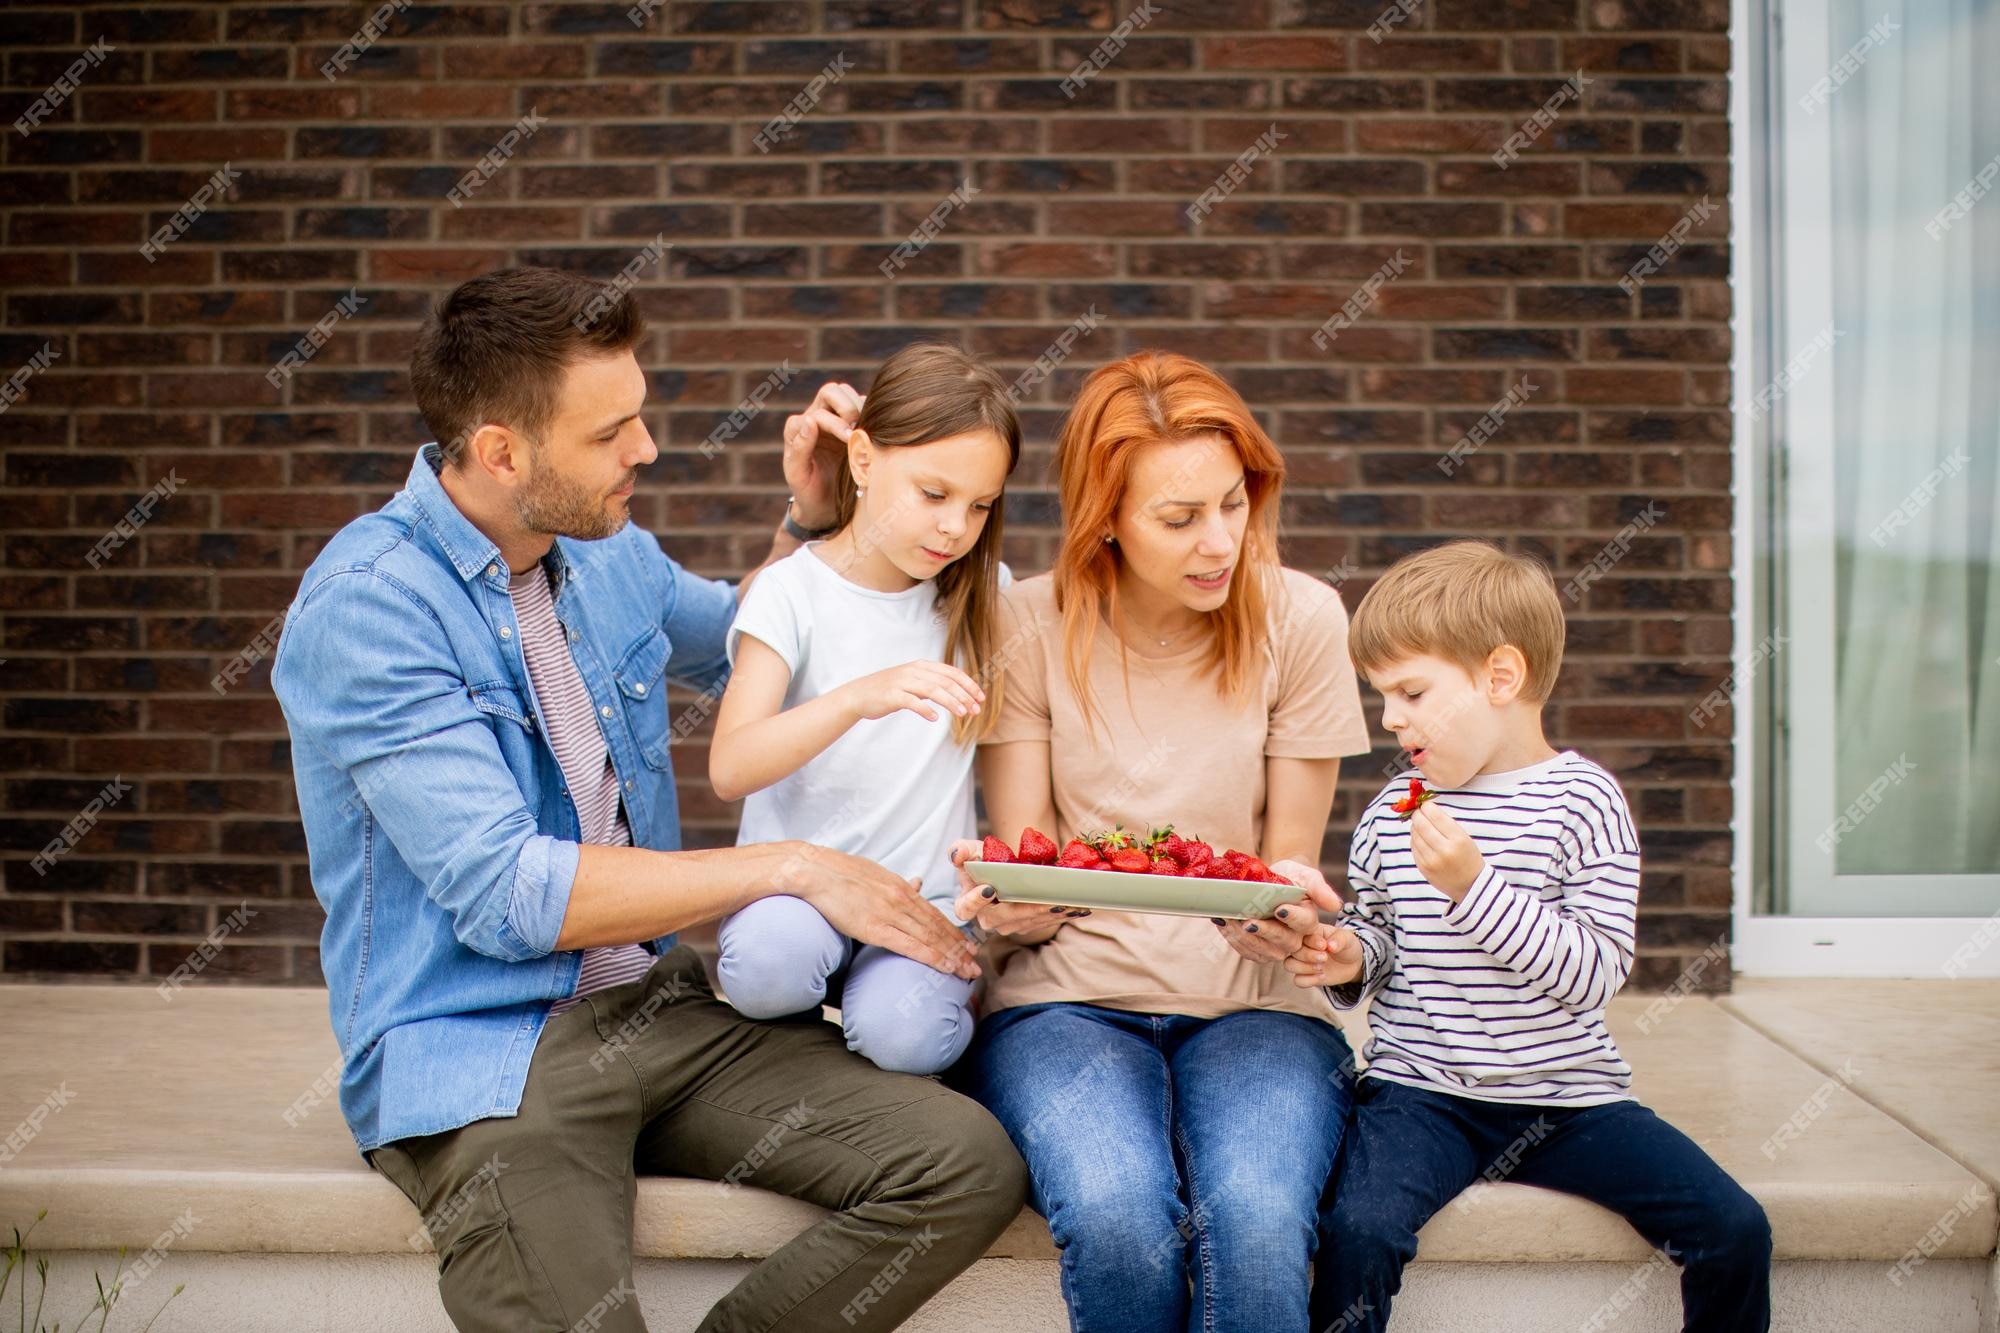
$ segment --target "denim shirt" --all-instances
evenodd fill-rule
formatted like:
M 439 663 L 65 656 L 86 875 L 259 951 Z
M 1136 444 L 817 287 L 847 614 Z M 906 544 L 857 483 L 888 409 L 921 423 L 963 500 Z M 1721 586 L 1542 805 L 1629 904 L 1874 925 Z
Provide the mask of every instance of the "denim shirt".
M 501 552 L 453 503 L 439 482 L 440 451 L 431 443 L 419 451 L 405 488 L 384 507 L 343 527 L 307 570 L 279 641 L 271 678 L 291 734 L 294 771 L 314 890 L 327 912 L 320 957 L 343 1061 L 341 1108 L 360 1149 L 517 1112 L 530 1061 L 552 1002 L 574 991 L 582 952 L 555 948 L 578 865 L 580 824 L 527 674 Z M 673 851 L 681 845 L 665 685 L 670 680 L 716 694 L 728 675 L 724 636 L 737 608 L 733 585 L 687 574 L 644 529 L 632 524 L 598 542 L 557 538 L 544 562 L 555 586 L 555 610 L 604 731 L 636 847 Z

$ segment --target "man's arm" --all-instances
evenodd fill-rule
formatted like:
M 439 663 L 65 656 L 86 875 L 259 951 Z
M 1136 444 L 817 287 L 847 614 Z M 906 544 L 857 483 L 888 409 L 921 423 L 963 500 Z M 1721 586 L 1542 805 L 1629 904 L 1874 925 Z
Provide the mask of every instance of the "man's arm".
M 743 576 L 736 586 L 736 599 L 740 605 L 754 579 L 767 568 L 798 550 L 803 544 L 788 533 L 781 524 L 775 532 L 770 551 L 761 563 Z
M 273 680 L 296 745 L 309 746 L 346 774 L 389 842 L 435 904 L 452 918 L 454 934 L 469 949 L 512 962 L 543 956 L 554 949 L 576 863 L 576 844 L 540 833 L 526 800 L 500 749 L 490 716 L 480 709 L 438 620 L 411 590 L 370 568 L 336 572 L 314 588 L 290 616 L 274 662 Z
M 917 884 L 902 880 L 872 860 L 795 840 L 722 849 L 663 852 L 625 846 L 582 845 L 555 948 L 563 950 L 648 941 L 730 913 L 767 894 L 791 894 L 812 903 L 835 929 L 859 942 L 879 945 L 942 971 L 970 979 L 979 975 L 959 933 L 922 897 Z
M 858 421 L 864 399 L 850 385 L 829 381 L 822 385 L 805 411 L 788 416 L 783 433 L 782 472 L 795 500 L 788 506 L 792 518 L 803 528 L 817 532 L 833 527 L 837 513 L 832 489 L 839 462 L 844 459 L 849 435 Z M 787 532 L 781 522 L 774 535 L 772 547 L 764 562 L 744 576 L 738 586 L 739 601 L 757 575 L 771 564 L 792 554 L 803 544 Z
M 970 977 L 959 936 L 910 884 L 864 858 L 796 843 L 684 852 L 580 844 L 541 833 L 484 712 L 477 707 L 437 621 L 411 592 L 371 570 L 351 570 L 327 578 L 290 616 L 272 676 L 296 744 L 309 745 L 348 775 L 391 845 L 469 949 L 507 961 L 521 961 L 584 945 L 644 942 L 714 917 L 768 893 L 791 893 L 811 901 L 843 934 Z M 352 646 L 364 640 L 374 650 L 364 658 Z

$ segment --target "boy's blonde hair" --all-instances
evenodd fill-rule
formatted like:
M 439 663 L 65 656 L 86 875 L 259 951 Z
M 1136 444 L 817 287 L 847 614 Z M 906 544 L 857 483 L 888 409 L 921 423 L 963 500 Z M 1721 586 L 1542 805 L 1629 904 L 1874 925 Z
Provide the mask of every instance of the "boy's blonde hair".
M 1418 655 L 1435 655 L 1476 673 L 1496 647 L 1510 643 L 1523 653 L 1528 676 L 1523 695 L 1539 704 L 1548 700 L 1560 668 L 1565 636 L 1564 617 L 1550 570 L 1535 557 L 1505 552 L 1488 542 L 1465 540 L 1446 543 L 1400 560 L 1367 592 L 1354 613 L 1349 632 L 1350 658 L 1365 677 L 1397 660 Z

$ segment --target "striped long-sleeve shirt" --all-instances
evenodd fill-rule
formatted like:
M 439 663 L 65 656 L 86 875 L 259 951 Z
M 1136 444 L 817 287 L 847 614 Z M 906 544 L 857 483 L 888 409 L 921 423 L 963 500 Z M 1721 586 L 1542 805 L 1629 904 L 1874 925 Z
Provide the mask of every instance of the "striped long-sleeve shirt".
M 1407 789 L 1407 779 L 1394 780 L 1366 809 L 1353 837 L 1348 874 L 1356 901 L 1341 917 L 1361 939 L 1365 968 L 1359 982 L 1327 989 L 1337 1008 L 1370 1000 L 1369 1074 L 1481 1100 L 1584 1106 L 1629 1098 L 1630 1070 L 1605 1027 L 1603 1010 L 1632 968 L 1640 856 L 1623 791 L 1608 771 L 1571 751 L 1527 768 L 1479 777 L 1434 797 L 1478 845 L 1486 864 L 1458 904 L 1425 880 L 1411 852 L 1411 827 L 1389 808 Z

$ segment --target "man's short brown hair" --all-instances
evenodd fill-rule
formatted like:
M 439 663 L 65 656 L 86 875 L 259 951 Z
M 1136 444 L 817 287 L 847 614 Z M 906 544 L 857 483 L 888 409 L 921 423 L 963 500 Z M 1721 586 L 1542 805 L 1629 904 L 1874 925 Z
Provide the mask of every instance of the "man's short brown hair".
M 1505 552 L 1487 542 L 1466 540 L 1447 543 L 1399 560 L 1365 595 L 1353 615 L 1349 637 L 1350 656 L 1357 669 L 1368 676 L 1398 660 L 1419 655 L 1437 656 L 1476 673 L 1495 648 L 1510 643 L 1522 652 L 1528 675 L 1524 696 L 1539 703 L 1548 700 L 1560 668 L 1565 638 L 1564 616 L 1550 571 L 1533 556 Z
M 631 350 L 645 333 L 643 319 L 629 290 L 549 268 L 509 266 L 466 281 L 437 302 L 419 336 L 411 361 L 411 388 L 427 427 L 442 447 L 447 465 L 457 466 L 473 433 L 485 422 L 499 422 L 534 440 L 543 435 L 557 412 L 562 381 L 568 366 L 580 360 Z

